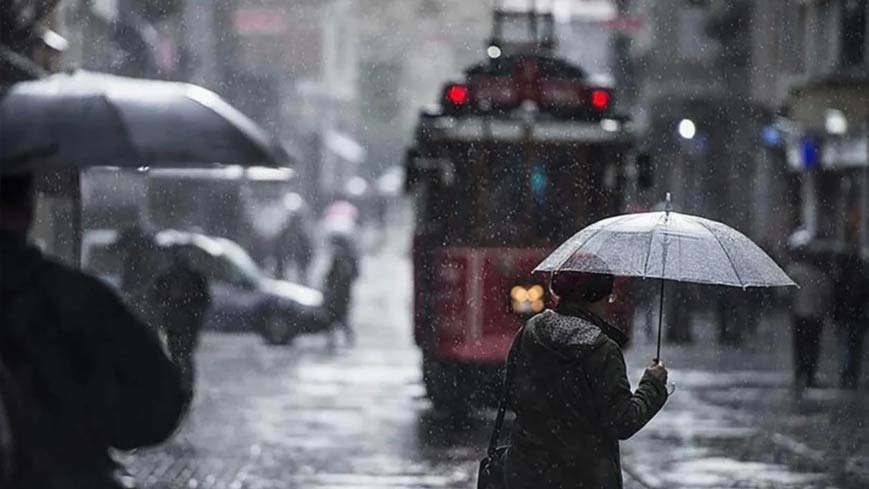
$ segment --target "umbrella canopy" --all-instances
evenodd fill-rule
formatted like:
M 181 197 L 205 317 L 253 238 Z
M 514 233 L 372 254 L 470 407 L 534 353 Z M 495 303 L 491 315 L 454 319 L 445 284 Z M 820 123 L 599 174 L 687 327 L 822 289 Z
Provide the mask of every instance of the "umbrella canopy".
M 0 172 L 9 173 L 59 167 L 80 168 L 95 166 L 133 167 L 152 166 L 200 166 L 214 164 L 283 166 L 290 163 L 290 156 L 254 122 L 212 92 L 191 84 L 129 78 L 83 71 L 53 75 L 39 80 L 18 83 L 0 94 Z
M 664 279 L 685 282 L 743 287 L 784 286 L 796 285 L 772 259 L 746 236 L 724 224 L 699 217 L 672 212 L 649 212 L 612 217 L 595 223 L 581 230 L 558 248 L 536 268 L 535 272 L 571 271 L 612 274 L 622 276 Z

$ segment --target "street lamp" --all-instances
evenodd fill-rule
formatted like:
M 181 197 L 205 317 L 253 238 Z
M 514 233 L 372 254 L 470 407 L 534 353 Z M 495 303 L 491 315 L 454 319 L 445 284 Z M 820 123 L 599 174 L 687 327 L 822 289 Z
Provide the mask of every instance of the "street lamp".
M 694 122 L 690 119 L 685 118 L 681 120 L 678 125 L 678 133 L 683 139 L 690 140 L 694 138 L 696 134 L 696 126 Z

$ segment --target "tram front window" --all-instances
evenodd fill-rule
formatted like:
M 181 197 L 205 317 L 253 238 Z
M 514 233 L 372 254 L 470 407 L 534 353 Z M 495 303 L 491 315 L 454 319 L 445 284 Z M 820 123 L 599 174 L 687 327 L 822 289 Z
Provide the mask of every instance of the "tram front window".
M 506 149 L 483 152 L 456 164 L 456 180 L 451 186 L 434 182 L 427 189 L 421 203 L 426 210 L 421 216 L 422 231 L 444 245 L 461 246 L 550 246 L 567 238 L 582 226 L 606 215 L 609 204 L 601 185 L 605 164 L 602 158 L 574 148 L 568 151 L 511 151 Z

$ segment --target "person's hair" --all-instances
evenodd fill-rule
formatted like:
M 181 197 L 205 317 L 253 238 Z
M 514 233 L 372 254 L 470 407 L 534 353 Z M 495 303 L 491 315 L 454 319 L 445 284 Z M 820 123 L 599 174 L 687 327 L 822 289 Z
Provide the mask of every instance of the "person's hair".
M 550 290 L 563 301 L 581 301 L 591 303 L 598 302 L 611 294 L 613 290 L 614 276 L 609 274 L 588 273 L 568 271 L 554 273 L 550 281 Z
M 34 180 L 32 175 L 28 173 L 22 174 L 0 175 L 0 225 L 5 228 L 10 227 L 27 227 L 31 221 L 34 209 Z

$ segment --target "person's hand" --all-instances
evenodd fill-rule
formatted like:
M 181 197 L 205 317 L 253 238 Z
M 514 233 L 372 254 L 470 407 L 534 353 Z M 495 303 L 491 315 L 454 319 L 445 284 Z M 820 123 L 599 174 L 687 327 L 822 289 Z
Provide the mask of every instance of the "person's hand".
M 652 365 L 646 369 L 646 374 L 651 376 L 659 380 L 666 385 L 668 380 L 668 372 L 661 361 L 653 361 Z

